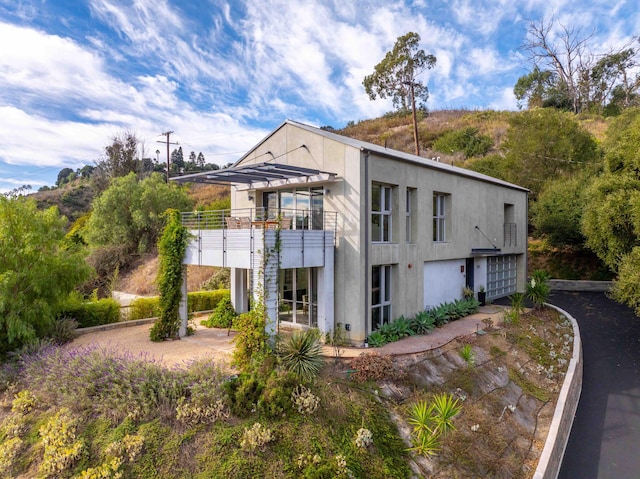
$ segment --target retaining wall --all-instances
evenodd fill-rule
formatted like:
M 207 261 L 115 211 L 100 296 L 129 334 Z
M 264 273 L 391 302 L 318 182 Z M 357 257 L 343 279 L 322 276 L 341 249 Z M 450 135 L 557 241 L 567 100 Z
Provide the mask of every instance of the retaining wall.
M 598 292 L 606 292 L 612 287 L 612 281 L 597 281 L 575 280 L 568 280 L 552 279 L 548 281 L 548 283 L 552 290 L 563 291 L 575 291 Z
M 573 353 L 567 369 L 566 376 L 557 401 L 556 408 L 545 444 L 539 460 L 533 479 L 556 479 L 559 473 L 568 440 L 577 408 L 582 388 L 583 369 L 582 348 L 580 334 L 577 322 L 572 316 L 565 311 L 555 306 L 547 304 L 564 315 L 572 322 L 574 332 Z

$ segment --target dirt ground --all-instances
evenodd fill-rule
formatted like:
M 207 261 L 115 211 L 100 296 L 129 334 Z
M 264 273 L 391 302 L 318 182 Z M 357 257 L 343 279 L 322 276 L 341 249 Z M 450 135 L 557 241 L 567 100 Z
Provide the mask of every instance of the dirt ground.
M 149 331 L 152 325 L 148 324 L 93 332 L 80 335 L 70 343 L 67 347 L 73 348 L 95 346 L 120 351 L 125 351 L 137 356 L 145 356 L 161 362 L 169 367 L 185 364 L 204 357 L 211 357 L 220 362 L 228 364 L 231 359 L 233 348 L 232 339 L 236 336 L 236 332 L 200 326 L 199 322 L 207 316 L 202 316 L 195 319 L 197 331 L 195 335 L 185 337 L 178 341 L 152 342 L 149 338 Z

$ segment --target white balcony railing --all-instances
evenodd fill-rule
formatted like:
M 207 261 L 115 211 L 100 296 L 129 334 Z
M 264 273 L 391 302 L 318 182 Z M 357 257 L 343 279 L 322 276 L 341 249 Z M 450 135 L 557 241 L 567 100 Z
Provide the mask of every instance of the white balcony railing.
M 185 212 L 181 213 L 182 225 L 191 230 L 248 229 L 254 228 L 265 229 L 321 230 L 335 232 L 337 224 L 337 213 L 316 209 L 276 209 L 256 208 L 233 209 L 205 211 Z

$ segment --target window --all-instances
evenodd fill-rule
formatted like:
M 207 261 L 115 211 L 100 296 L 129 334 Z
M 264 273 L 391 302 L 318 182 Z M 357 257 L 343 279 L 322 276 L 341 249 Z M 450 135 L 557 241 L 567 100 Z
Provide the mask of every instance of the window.
M 373 184 L 372 187 L 371 210 L 371 234 L 372 242 L 391 242 L 391 214 L 392 210 L 391 203 L 391 187 Z
M 433 242 L 443 242 L 447 241 L 446 229 L 447 225 L 446 222 L 447 200 L 449 195 L 438 193 L 434 193 L 433 200 Z
M 412 243 L 413 213 L 413 207 L 415 195 L 415 188 L 407 188 L 406 193 L 406 206 L 405 210 L 406 218 L 406 243 Z
M 372 266 L 372 273 L 371 308 L 371 331 L 377 331 L 382 325 L 391 321 L 391 266 L 386 265 L 384 266 Z
M 517 246 L 517 226 L 515 220 L 514 205 L 510 204 L 504 204 L 504 237 L 503 246 Z

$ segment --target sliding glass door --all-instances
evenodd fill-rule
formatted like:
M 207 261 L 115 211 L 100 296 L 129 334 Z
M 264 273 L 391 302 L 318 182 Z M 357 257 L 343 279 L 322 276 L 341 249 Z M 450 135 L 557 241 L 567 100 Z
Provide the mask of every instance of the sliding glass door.
M 317 268 L 297 268 L 295 269 L 283 269 L 279 271 L 279 292 L 278 296 L 279 300 L 279 320 L 307 326 L 317 326 Z

